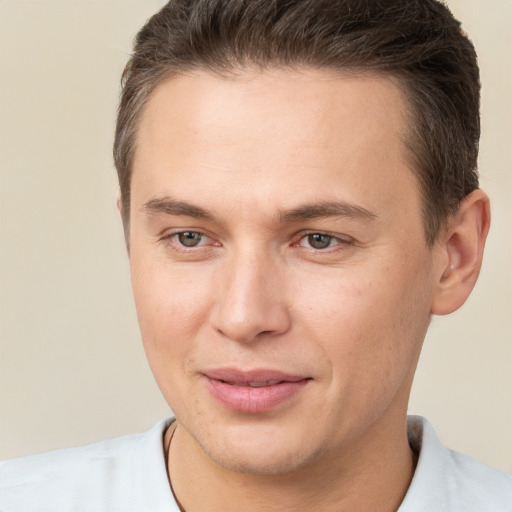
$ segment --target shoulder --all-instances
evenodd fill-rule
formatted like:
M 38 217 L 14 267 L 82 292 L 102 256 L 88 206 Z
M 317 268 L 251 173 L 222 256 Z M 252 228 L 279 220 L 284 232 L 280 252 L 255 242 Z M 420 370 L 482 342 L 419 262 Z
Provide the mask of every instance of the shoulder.
M 115 511 L 119 510 L 128 511 L 133 510 L 135 501 L 140 498 L 137 494 L 140 483 L 140 476 L 146 472 L 155 472 L 160 480 L 166 479 L 165 465 L 162 447 L 162 434 L 169 422 L 165 421 L 159 423 L 145 434 L 135 434 L 76 448 L 64 449 L 2 462 L 0 466 L 0 511 L 5 512 L 12 512 L 33 510 L 58 512 L 62 511 L 71 512 L 76 510 Z
M 484 511 L 507 512 L 512 511 L 512 476 L 481 463 L 470 457 L 444 447 L 429 422 L 423 418 L 415 416 L 409 418 L 408 426 L 409 440 L 412 448 L 419 453 L 418 464 L 408 492 L 399 512 L 419 511 L 452 512 L 480 512 Z

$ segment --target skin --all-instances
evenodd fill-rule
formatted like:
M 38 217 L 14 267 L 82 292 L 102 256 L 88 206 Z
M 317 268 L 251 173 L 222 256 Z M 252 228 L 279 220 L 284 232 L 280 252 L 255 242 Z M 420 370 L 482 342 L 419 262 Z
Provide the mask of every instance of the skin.
M 175 77 L 160 85 L 149 100 L 140 123 L 133 173 L 129 237 L 132 283 L 144 345 L 154 375 L 178 422 L 169 453 L 169 472 L 174 492 L 187 511 L 397 510 L 410 482 L 415 462 L 406 438 L 406 409 L 414 372 L 431 314 L 447 314 L 463 304 L 477 277 L 489 221 L 488 199 L 478 190 L 468 197 L 432 249 L 425 244 L 420 193 L 404 143 L 408 125 L 406 100 L 396 82 L 379 76 L 336 76 L 326 71 L 272 69 L 264 71 L 247 70 L 229 78 L 200 71 Z M 244 370 L 270 368 L 310 379 L 300 391 L 271 410 L 256 414 L 234 411 L 217 402 L 205 384 L 204 371 L 226 366 Z M 192 232 L 198 246 L 184 246 L 182 232 Z M 311 247 L 315 232 L 326 248 Z M 329 202 L 331 211 L 317 211 Z

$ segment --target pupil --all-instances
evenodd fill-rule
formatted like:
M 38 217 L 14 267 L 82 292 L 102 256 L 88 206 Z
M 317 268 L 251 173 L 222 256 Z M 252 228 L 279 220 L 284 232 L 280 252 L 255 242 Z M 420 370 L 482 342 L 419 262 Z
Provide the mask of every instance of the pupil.
M 308 235 L 308 242 L 310 246 L 316 249 L 323 249 L 329 247 L 330 243 L 332 237 L 331 237 L 327 235 L 317 234 L 310 234 L 312 235 Z
M 179 240 L 182 245 L 190 247 L 196 246 L 199 243 L 200 239 L 200 235 L 199 233 L 189 232 L 179 233 Z

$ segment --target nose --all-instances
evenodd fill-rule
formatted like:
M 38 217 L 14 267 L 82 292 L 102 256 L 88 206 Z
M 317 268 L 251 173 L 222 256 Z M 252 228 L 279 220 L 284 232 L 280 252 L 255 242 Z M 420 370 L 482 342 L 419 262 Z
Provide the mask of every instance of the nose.
M 247 257 L 240 255 L 228 264 L 222 274 L 218 289 L 217 299 L 211 315 L 212 326 L 220 334 L 232 340 L 240 342 L 249 342 L 265 338 L 273 337 L 285 333 L 291 326 L 290 312 L 287 306 L 285 296 L 286 285 L 285 280 L 285 269 L 280 268 L 279 263 L 263 256 L 259 255 Z

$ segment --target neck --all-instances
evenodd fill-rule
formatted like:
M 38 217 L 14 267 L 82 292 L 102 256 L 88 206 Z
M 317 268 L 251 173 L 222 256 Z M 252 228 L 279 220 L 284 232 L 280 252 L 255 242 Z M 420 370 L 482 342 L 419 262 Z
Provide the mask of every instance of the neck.
M 186 512 L 231 512 L 292 511 L 297 512 L 315 510 L 323 512 L 358 511 L 370 511 L 395 512 L 403 500 L 414 471 L 415 460 L 407 441 L 405 414 L 399 425 L 394 425 L 389 429 L 383 424 L 375 425 L 367 435 L 351 445 L 350 449 L 322 456 L 307 466 L 288 473 L 276 475 L 258 475 L 241 473 L 221 467 L 212 460 L 208 456 L 182 426 L 178 425 L 174 433 L 168 456 L 172 463 L 169 477 L 176 496 Z

